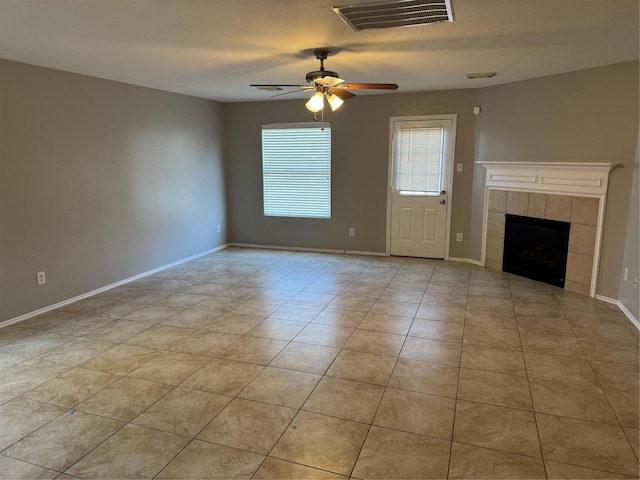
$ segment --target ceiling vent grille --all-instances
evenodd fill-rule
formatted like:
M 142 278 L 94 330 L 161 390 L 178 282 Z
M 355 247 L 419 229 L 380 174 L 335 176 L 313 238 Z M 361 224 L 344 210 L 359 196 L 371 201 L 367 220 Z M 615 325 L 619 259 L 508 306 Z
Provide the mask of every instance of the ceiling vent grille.
M 398 0 L 390 2 L 378 3 L 339 7 L 334 7 L 333 10 L 355 31 L 375 29 L 414 26 L 453 21 L 453 15 L 451 5 L 451 0 Z

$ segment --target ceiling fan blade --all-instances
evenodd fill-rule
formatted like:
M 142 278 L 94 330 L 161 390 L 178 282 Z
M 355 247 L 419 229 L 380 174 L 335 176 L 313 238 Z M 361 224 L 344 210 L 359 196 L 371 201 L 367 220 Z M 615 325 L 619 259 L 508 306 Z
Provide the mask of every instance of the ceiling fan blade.
M 351 98 L 355 96 L 353 93 L 343 89 L 337 88 L 333 88 L 329 89 L 328 93 L 333 94 L 340 98 L 340 99 L 345 100 Z
M 326 76 L 324 77 L 319 79 L 313 80 L 318 84 L 330 87 L 333 87 L 346 81 L 337 77 L 330 76 Z
M 292 90 L 285 92 L 276 94 L 271 96 L 271 98 L 277 97 L 290 94 L 308 91 L 315 90 L 314 86 L 310 88 L 308 87 L 304 87 L 306 88 L 301 88 L 296 90 Z
M 318 49 L 314 51 L 316 57 L 320 62 L 320 69 L 317 71 L 307 72 L 306 79 L 309 85 L 283 84 L 250 84 L 250 86 L 264 91 L 277 92 L 287 89 L 288 90 L 271 96 L 273 98 L 294 93 L 316 91 L 316 95 L 326 96 L 334 111 L 342 102 L 337 99 L 346 100 L 356 95 L 348 90 L 394 90 L 398 89 L 398 85 L 389 83 L 346 83 L 344 79 L 339 78 L 336 72 L 325 70 L 324 63 L 330 50 Z
M 307 87 L 307 85 L 287 84 L 251 84 L 248 86 L 252 87 L 261 88 L 300 88 Z
M 342 83 L 337 87 L 344 89 L 372 89 L 391 90 L 395 90 L 398 88 L 398 84 L 377 83 Z

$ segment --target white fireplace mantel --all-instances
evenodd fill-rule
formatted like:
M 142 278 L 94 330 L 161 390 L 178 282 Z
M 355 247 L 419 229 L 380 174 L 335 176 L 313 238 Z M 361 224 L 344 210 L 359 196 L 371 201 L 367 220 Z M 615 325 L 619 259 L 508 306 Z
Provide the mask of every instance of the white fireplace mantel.
M 486 186 L 505 189 L 555 194 L 578 195 L 599 197 L 606 194 L 609 173 L 621 164 L 603 163 L 540 162 L 491 162 L 479 162 L 487 171 Z
M 609 173 L 621 165 L 614 163 L 541 162 L 511 162 L 488 161 L 479 163 L 487 170 L 483 226 L 482 265 L 486 264 L 486 247 L 489 191 L 492 189 L 501 190 L 588 197 L 599 198 L 599 209 L 596 230 L 596 239 L 590 289 L 590 296 L 595 298 L 599 265 Z

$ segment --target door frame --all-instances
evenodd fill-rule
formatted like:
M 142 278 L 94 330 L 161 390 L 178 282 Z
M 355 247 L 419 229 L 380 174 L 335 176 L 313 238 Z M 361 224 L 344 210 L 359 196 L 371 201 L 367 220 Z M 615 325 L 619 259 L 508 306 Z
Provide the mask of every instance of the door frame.
M 387 257 L 391 255 L 391 226 L 392 204 L 393 161 L 393 148 L 394 122 L 417 121 L 433 121 L 444 120 L 451 121 L 452 124 L 449 148 L 451 153 L 450 158 L 448 186 L 446 185 L 448 200 L 449 204 L 446 210 L 445 231 L 445 243 L 444 260 L 449 260 L 449 254 L 452 204 L 453 194 L 453 179 L 455 171 L 455 151 L 457 119 L 457 114 L 439 114 L 434 115 L 400 116 L 394 116 L 390 117 L 389 128 L 389 145 L 388 168 L 387 193 L 386 252 Z

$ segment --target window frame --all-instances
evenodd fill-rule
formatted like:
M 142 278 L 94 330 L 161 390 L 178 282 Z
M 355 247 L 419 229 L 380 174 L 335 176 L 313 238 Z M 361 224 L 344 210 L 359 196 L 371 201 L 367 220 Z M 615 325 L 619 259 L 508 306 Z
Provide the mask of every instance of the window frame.
M 261 130 L 262 173 L 263 193 L 263 216 L 268 217 L 324 219 L 331 219 L 332 213 L 332 135 L 330 123 L 303 122 L 305 123 L 291 123 L 263 124 Z M 279 131 L 284 134 L 308 130 L 310 137 L 297 136 L 285 137 L 269 136 L 270 132 Z M 279 158 L 278 149 L 295 147 L 284 156 Z M 315 146 L 318 150 L 308 151 Z M 297 190 L 289 190 L 297 186 Z M 287 160 L 286 155 L 292 155 Z
M 439 196 L 443 187 L 441 183 L 442 171 L 445 166 L 446 130 L 444 125 L 439 122 L 420 122 L 409 122 L 397 122 L 394 134 L 394 142 L 395 154 L 398 158 L 398 165 L 394 169 L 393 188 L 400 196 Z M 420 153 L 427 156 L 438 155 L 437 172 L 433 172 L 424 176 L 430 181 L 432 176 L 437 177 L 437 187 L 429 189 L 419 189 L 415 188 L 409 189 L 403 188 L 403 180 L 414 184 L 413 175 L 414 171 L 412 166 L 408 166 L 409 175 L 404 175 L 403 162 L 411 162 L 414 158 L 412 149 L 425 147 Z M 430 148 L 434 146 L 430 140 L 428 146 L 420 144 L 420 138 L 414 144 L 413 139 L 414 132 L 427 131 L 435 131 L 439 132 L 439 139 L 436 152 Z M 419 154 L 416 159 L 427 171 L 433 167 L 430 160 L 422 161 Z M 403 140 L 405 132 L 408 136 L 407 146 Z M 407 155 L 401 153 L 407 149 Z M 420 184 L 420 179 L 415 182 Z

